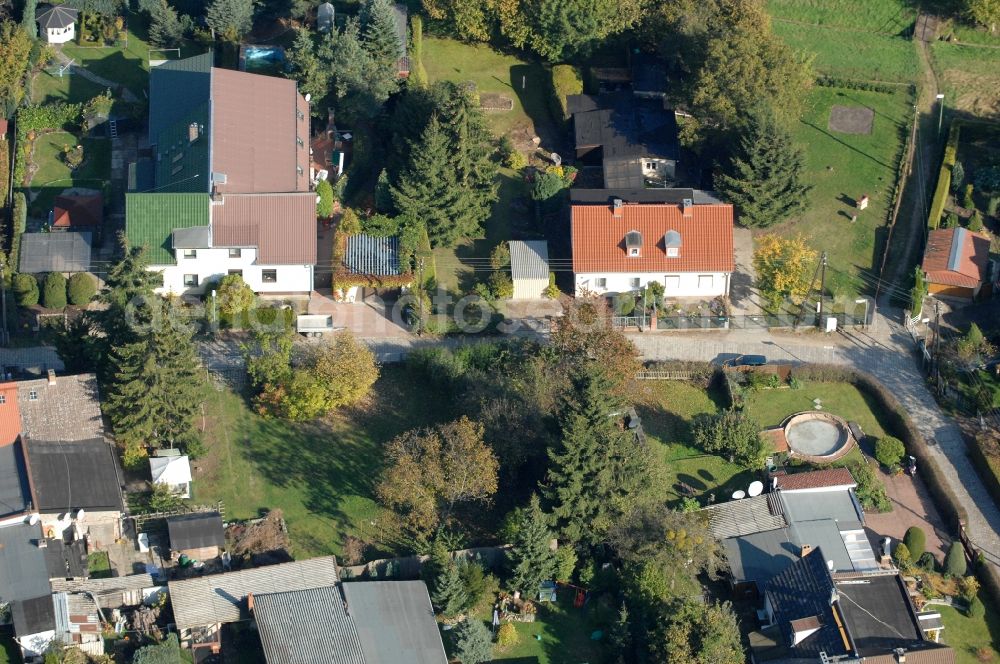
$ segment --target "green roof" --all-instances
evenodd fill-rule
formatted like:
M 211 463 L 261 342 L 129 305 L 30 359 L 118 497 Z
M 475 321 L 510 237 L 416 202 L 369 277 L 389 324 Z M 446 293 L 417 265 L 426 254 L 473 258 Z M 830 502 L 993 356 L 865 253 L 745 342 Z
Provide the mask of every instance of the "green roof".
M 155 180 L 157 191 L 170 192 L 209 192 L 209 143 L 210 105 L 206 102 L 193 109 L 155 136 L 155 153 L 153 157 L 155 165 Z M 197 124 L 197 138 L 191 142 L 191 126 Z
M 126 195 L 126 233 L 131 246 L 147 246 L 149 250 L 148 256 L 151 265 L 162 265 L 177 264 L 171 246 L 171 237 L 174 229 L 209 225 L 210 196 L 206 193 L 135 193 Z

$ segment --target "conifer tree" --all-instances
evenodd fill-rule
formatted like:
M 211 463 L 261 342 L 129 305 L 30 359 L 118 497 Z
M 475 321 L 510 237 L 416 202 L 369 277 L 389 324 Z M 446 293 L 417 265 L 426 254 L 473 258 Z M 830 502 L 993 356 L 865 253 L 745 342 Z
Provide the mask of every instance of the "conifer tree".
M 486 123 L 486 119 L 479 107 L 478 97 L 467 87 L 451 84 L 448 88 L 450 94 L 443 105 L 442 114 L 444 126 L 450 138 L 452 154 L 451 161 L 456 170 L 456 177 L 460 186 L 468 192 L 467 214 L 476 220 L 479 225 L 485 222 L 490 213 L 492 203 L 497 200 L 497 188 L 496 179 L 499 169 L 494 157 L 495 151 L 492 135 Z
M 648 481 L 647 465 L 630 432 L 619 429 L 615 418 L 610 416 L 620 405 L 611 392 L 612 384 L 599 368 L 588 367 L 580 372 L 574 381 L 575 385 L 561 418 L 562 438 L 549 452 L 549 466 L 544 496 L 551 505 L 558 532 L 573 542 L 595 543 L 599 541 L 627 500 Z
M 37 0 L 25 0 L 22 15 L 21 26 L 28 36 L 34 39 L 38 37 L 36 17 Z
M 194 419 L 200 405 L 198 361 L 191 330 L 160 316 L 160 320 L 135 341 L 112 349 L 110 360 L 111 375 L 104 408 L 110 418 L 119 442 L 126 447 L 142 444 L 157 447 L 187 445 L 196 439 Z
M 512 574 L 510 584 L 511 588 L 529 597 L 534 595 L 543 581 L 552 580 L 556 567 L 556 554 L 548 547 L 552 536 L 546 521 L 546 515 L 542 510 L 540 501 L 537 495 L 533 493 L 527 509 L 523 510 L 516 537 L 508 556 Z
M 391 0 L 367 0 L 360 13 L 362 42 L 367 52 L 372 59 L 383 67 L 391 67 L 394 75 L 397 61 L 402 55 L 402 50 L 396 30 L 394 9 Z
M 184 38 L 185 26 L 181 21 L 176 10 L 168 4 L 166 0 L 162 0 L 153 7 L 150 13 L 149 39 L 153 44 L 163 47 L 171 47 L 179 43 Z
M 793 144 L 789 132 L 780 126 L 770 110 L 758 110 L 750 115 L 727 171 L 718 175 L 715 181 L 716 188 L 736 206 L 740 214 L 740 221 L 744 226 L 757 228 L 773 225 L 804 209 L 806 205 L 806 195 L 811 187 L 803 183 L 804 153 Z
M 457 564 L 449 559 L 442 567 L 435 580 L 432 602 L 441 614 L 447 617 L 455 616 L 463 610 L 468 602 L 468 597 Z
M 492 639 L 490 632 L 484 622 L 471 616 L 456 628 L 456 655 L 463 664 L 480 664 L 491 661 L 493 652 Z

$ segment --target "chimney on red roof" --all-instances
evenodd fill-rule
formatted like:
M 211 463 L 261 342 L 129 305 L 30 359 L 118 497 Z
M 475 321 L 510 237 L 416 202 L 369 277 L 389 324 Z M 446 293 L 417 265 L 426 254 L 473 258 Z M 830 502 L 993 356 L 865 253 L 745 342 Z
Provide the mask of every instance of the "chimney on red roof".
M 57 381 L 56 380 L 56 374 L 54 370 L 50 369 L 47 372 L 48 386 L 55 386 Z
M 624 204 L 622 198 L 614 198 L 612 201 L 612 213 L 614 218 L 622 218 L 622 209 Z
M 693 211 L 693 200 L 689 198 L 682 199 L 681 208 L 682 216 L 686 218 L 692 217 Z

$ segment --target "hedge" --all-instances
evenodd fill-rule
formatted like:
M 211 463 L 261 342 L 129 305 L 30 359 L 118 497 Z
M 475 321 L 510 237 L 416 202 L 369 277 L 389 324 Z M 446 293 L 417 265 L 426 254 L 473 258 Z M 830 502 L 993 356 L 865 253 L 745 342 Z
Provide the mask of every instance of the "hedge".
M 42 287 L 42 303 L 45 308 L 50 309 L 62 309 L 66 307 L 67 303 L 67 281 L 63 274 L 58 272 L 51 272 L 47 274 Z
M 816 84 L 822 87 L 831 87 L 851 89 L 892 94 L 896 92 L 902 84 L 892 84 L 875 81 L 868 81 L 835 77 L 826 75 L 821 75 L 816 78 Z
M 984 452 L 982 444 L 978 438 L 972 437 L 963 432 L 968 453 L 978 474 L 995 503 L 1000 507 L 1000 480 L 998 476 L 1000 460 L 992 459 Z
M 952 169 L 957 159 L 957 152 L 961 128 L 961 124 L 952 121 L 934 195 L 931 204 L 928 219 L 928 229 L 938 229 L 950 189 Z
M 569 120 L 567 101 L 567 95 L 583 94 L 583 80 L 579 70 L 571 65 L 559 64 L 552 67 L 550 71 L 551 95 L 550 100 L 553 118 L 558 122 L 565 122 Z
M 11 270 L 16 271 L 19 265 L 19 253 L 21 237 L 26 230 L 27 208 L 26 196 L 23 192 L 18 191 L 14 193 L 13 198 L 13 213 L 12 211 L 13 224 L 11 244 L 9 255 Z
M 73 274 L 69 279 L 67 291 L 69 302 L 74 305 L 80 306 L 87 305 L 97 292 L 97 284 L 95 279 L 91 274 L 83 272 Z

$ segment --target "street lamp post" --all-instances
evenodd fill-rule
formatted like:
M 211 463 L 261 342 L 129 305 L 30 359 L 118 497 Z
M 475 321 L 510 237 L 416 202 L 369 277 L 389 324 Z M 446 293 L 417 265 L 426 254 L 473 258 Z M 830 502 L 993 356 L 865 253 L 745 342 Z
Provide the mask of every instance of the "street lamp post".
M 855 300 L 855 304 L 865 304 L 864 323 L 864 327 L 868 327 L 869 302 L 868 298 L 860 298 Z
M 939 108 L 939 118 L 937 134 L 939 139 L 941 132 L 943 123 L 943 119 L 944 99 L 945 95 L 942 93 L 938 93 L 936 96 Z

